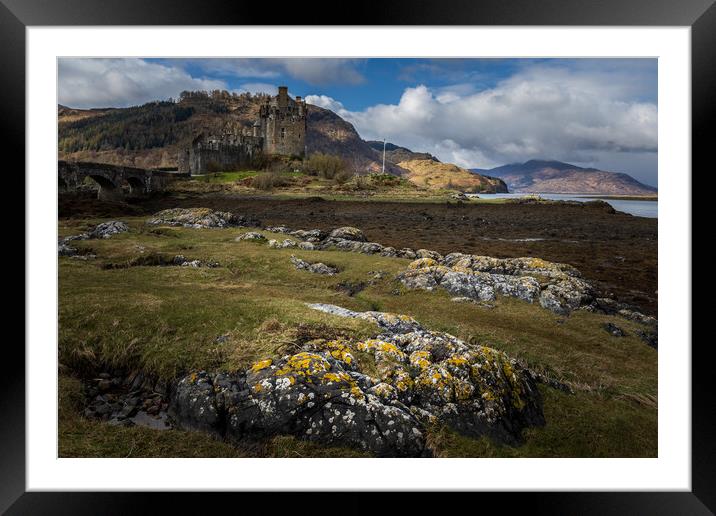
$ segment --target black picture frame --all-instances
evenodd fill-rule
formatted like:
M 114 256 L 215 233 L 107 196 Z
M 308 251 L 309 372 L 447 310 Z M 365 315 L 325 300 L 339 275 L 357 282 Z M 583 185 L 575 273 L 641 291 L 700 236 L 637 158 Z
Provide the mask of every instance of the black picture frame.
M 691 26 L 692 39 L 692 169 L 713 169 L 710 152 L 715 140 L 712 131 L 716 86 L 716 7 L 713 0 L 517 0 L 455 1 L 441 0 L 343 4 L 319 1 L 282 10 L 260 2 L 219 1 L 185 2 L 178 0 L 127 0 L 111 3 L 101 0 L 0 0 L 0 49 L 3 87 L 0 108 L 3 147 L 20 159 L 15 170 L 25 170 L 25 30 L 26 26 L 123 25 L 456 25 Z M 201 497 L 167 493 L 26 493 L 25 483 L 25 353 L 16 341 L 7 343 L 0 384 L 0 510 L 12 514 L 118 514 L 154 512 L 153 503 L 164 512 L 196 512 L 207 513 L 217 505 L 237 503 L 237 498 L 246 499 L 249 495 L 224 493 Z M 549 493 L 484 493 L 477 508 L 487 501 L 508 502 L 507 508 L 549 514 L 710 514 L 716 510 L 716 446 L 715 441 L 713 367 L 708 355 L 711 342 L 703 341 L 692 348 L 692 492 Z M 338 503 L 348 511 L 365 513 L 377 507 L 366 496 L 355 494 L 324 498 L 319 504 L 329 508 Z M 5 186 L 24 191 L 24 181 L 17 176 Z M 461 502 L 458 496 L 447 509 L 457 510 Z M 424 496 L 412 496 L 413 502 L 424 505 Z M 270 507 L 284 502 L 271 495 Z M 692 270 L 698 270 L 699 263 L 692 253 Z M 330 13 L 321 18 L 314 13 Z

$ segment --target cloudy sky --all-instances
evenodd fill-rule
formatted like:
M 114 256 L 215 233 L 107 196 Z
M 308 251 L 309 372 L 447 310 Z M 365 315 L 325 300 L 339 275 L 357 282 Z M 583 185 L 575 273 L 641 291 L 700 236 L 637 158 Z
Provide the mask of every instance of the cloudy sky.
M 59 59 L 59 103 L 72 107 L 125 107 L 159 99 L 176 98 L 182 90 L 225 90 L 275 93 L 278 84 L 288 85 L 290 94 L 305 96 L 310 103 L 331 109 L 352 123 L 364 139 L 383 139 L 470 168 L 486 168 L 533 159 L 554 159 L 585 166 L 628 173 L 641 181 L 657 187 L 657 59 L 233 59 L 72 59 Z

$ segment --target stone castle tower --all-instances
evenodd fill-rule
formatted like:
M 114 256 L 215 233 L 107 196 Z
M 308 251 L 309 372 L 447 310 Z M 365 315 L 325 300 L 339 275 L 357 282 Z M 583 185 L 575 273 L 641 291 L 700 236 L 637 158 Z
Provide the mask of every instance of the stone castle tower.
M 259 128 L 260 134 L 263 138 L 263 150 L 268 155 L 302 156 L 305 151 L 305 138 L 307 125 L 306 120 L 306 102 L 299 97 L 294 100 L 288 94 L 288 88 L 281 85 L 278 89 L 278 95 L 269 99 L 260 109 Z
M 251 128 L 244 128 L 239 131 L 226 131 L 220 135 L 209 135 L 203 132 L 193 140 L 191 147 L 179 152 L 178 159 L 179 172 L 194 174 L 202 174 L 215 167 L 222 170 L 239 169 L 251 166 L 259 155 L 270 156 L 280 155 L 301 157 L 305 155 L 305 139 L 307 126 L 306 109 L 306 102 L 297 96 L 295 100 L 290 97 L 286 86 L 279 86 L 278 95 L 271 97 L 260 107 L 259 116 Z

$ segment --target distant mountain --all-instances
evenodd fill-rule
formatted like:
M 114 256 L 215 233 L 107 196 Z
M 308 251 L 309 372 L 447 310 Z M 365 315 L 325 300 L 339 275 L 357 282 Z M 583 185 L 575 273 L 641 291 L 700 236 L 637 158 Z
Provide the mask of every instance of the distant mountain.
M 439 162 L 437 158 L 428 153 L 415 152 L 409 149 L 387 142 L 385 144 L 385 154 L 386 162 L 397 164 L 404 161 L 417 160 L 431 160 Z M 369 140 L 365 142 L 377 153 L 378 158 L 382 163 L 383 147 L 383 141 Z
M 506 184 L 500 179 L 486 176 L 472 172 L 453 164 L 445 163 L 430 159 L 416 159 L 397 163 L 402 168 L 408 170 L 407 179 L 418 186 L 434 189 L 451 189 L 469 193 L 504 193 L 508 191 Z
M 176 166 L 178 152 L 189 145 L 198 132 L 220 133 L 226 131 L 240 131 L 242 127 L 250 127 L 256 119 L 266 95 L 234 94 L 224 91 L 208 92 L 186 92 L 176 101 L 158 101 L 127 108 L 93 109 L 76 109 L 58 104 L 58 133 L 59 159 L 90 161 L 147 168 Z M 374 149 L 362 139 L 353 126 L 332 111 L 308 104 L 306 143 L 309 153 L 322 152 L 339 155 L 347 161 L 352 169 L 359 173 L 380 172 L 382 164 Z M 392 162 L 387 162 L 386 172 L 401 176 L 406 172 Z
M 643 184 L 627 174 L 604 171 L 593 168 L 584 168 L 562 162 L 551 160 L 531 160 L 524 163 L 510 164 L 487 170 L 481 169 L 470 169 L 472 173 L 486 174 L 503 179 L 511 191 L 515 192 L 538 193 L 591 194 L 614 195 L 649 195 L 656 194 L 657 189 L 651 186 Z

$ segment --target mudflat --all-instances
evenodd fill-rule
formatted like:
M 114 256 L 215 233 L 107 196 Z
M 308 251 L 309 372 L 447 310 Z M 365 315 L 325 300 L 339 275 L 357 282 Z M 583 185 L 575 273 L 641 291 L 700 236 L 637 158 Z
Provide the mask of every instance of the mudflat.
M 600 204 L 575 204 L 447 203 L 360 201 L 334 201 L 317 198 L 283 200 L 272 197 L 250 197 L 218 194 L 170 194 L 122 203 L 107 203 L 86 196 L 59 196 L 59 217 L 107 217 L 149 214 L 166 208 L 183 207 L 204 207 L 256 217 L 266 226 L 285 225 L 293 229 L 329 229 L 341 226 L 354 226 L 363 230 L 369 240 L 398 248 L 406 247 L 431 249 L 441 253 L 458 252 L 503 257 L 532 256 L 573 265 L 604 294 L 634 305 L 646 314 L 657 315 L 658 245 L 658 219 L 637 217 L 608 209 Z

